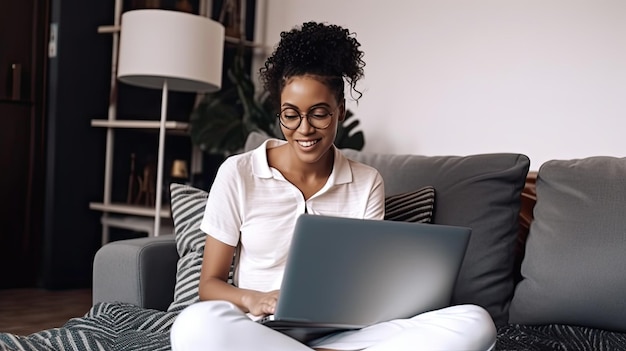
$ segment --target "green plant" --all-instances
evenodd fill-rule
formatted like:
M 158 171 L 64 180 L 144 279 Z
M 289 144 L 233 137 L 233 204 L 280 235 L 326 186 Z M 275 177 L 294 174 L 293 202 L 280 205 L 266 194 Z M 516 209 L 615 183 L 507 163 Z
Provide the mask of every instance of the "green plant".
M 227 73 L 232 86 L 214 93 L 205 94 L 201 101 L 190 116 L 190 132 L 192 142 L 206 152 L 214 154 L 222 154 L 227 155 L 239 152 L 243 149 L 247 136 L 253 131 L 259 131 L 276 138 L 283 138 L 276 115 L 278 111 L 270 101 L 266 91 L 256 95 L 254 84 L 249 74 L 245 72 L 243 52 L 244 48 L 241 44 L 237 49 L 233 62 Z M 339 124 L 335 144 L 338 148 L 348 148 L 360 150 L 364 147 L 364 134 L 360 131 L 355 131 L 359 124 L 359 120 L 353 117 L 352 112 L 348 110 L 344 121 Z

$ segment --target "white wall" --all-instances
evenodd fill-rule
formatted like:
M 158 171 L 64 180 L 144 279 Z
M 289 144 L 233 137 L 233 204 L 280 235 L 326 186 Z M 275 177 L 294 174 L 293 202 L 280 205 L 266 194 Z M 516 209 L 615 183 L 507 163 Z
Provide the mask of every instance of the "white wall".
M 308 20 L 322 21 L 341 25 L 355 32 L 365 53 L 365 78 L 358 87 L 365 93 L 358 106 L 350 102 L 349 107 L 361 121 L 366 140 L 366 151 L 436 155 L 463 155 L 494 152 L 519 152 L 530 156 L 533 171 L 548 159 L 584 157 L 594 155 L 626 156 L 626 1 L 620 0 L 363 0 L 260 0 L 258 41 L 272 47 L 278 42 L 280 32 Z

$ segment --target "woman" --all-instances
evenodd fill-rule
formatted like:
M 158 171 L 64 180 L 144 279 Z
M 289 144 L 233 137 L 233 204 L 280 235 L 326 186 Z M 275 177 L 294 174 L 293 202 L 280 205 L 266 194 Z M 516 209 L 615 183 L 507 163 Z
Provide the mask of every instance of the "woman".
M 373 168 L 347 159 L 333 145 L 338 125 L 345 117 L 344 82 L 348 84 L 351 95 L 361 96 L 355 84 L 363 75 L 363 53 L 357 40 L 345 29 L 338 26 L 310 22 L 281 34 L 281 41 L 260 72 L 265 88 L 280 106 L 279 122 L 286 141 L 269 140 L 255 150 L 228 158 L 220 168 L 210 192 L 201 228 L 207 233 L 199 288 L 200 302 L 185 309 L 178 317 L 170 332 L 173 350 L 389 350 L 440 349 L 487 350 L 495 344 L 495 328 L 489 314 L 480 307 L 468 305 L 451 307 L 423 314 L 410 319 L 389 321 L 355 331 L 342 332 L 315 340 L 306 345 L 256 322 L 260 317 L 274 313 L 292 233 L 297 217 L 303 213 L 374 219 L 382 219 L 384 215 L 384 186 L 380 174 Z M 233 286 L 227 283 L 231 262 L 237 248 L 238 252 Z

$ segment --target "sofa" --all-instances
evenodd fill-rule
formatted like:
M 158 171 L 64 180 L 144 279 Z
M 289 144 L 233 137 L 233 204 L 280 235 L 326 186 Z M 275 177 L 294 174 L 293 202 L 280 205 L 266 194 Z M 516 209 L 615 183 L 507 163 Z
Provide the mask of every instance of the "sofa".
M 450 304 L 472 303 L 484 307 L 491 315 L 498 328 L 497 350 L 626 350 L 626 274 L 626 158 L 600 156 L 581 159 L 548 161 L 536 172 L 529 172 L 530 159 L 523 154 L 501 153 L 461 156 L 393 155 L 344 150 L 345 156 L 377 168 L 384 178 L 386 195 L 390 196 L 432 187 L 435 191 L 431 223 L 472 227 L 472 233 Z M 175 233 L 157 237 L 116 241 L 103 246 L 95 256 L 93 272 L 93 308 L 85 317 L 72 320 L 62 328 L 22 337 L 0 335 L 0 346 L 7 345 L 7 349 L 26 349 L 30 345 L 42 345 L 56 350 L 56 345 L 79 344 L 76 339 L 82 340 L 81 346 L 74 349 L 169 350 L 169 329 L 179 311 L 197 300 L 197 282 L 204 241 L 198 223 L 207 194 L 204 190 L 186 186 L 173 189 L 171 196 Z M 261 140 L 248 140 L 247 149 L 256 146 Z

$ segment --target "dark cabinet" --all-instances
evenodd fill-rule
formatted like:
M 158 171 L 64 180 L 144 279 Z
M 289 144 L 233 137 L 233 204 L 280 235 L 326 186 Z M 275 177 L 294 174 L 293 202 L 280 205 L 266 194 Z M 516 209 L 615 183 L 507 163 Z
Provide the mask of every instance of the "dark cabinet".
M 46 43 L 48 23 L 48 1 L 43 0 L 0 1 L 0 266 L 0 288 L 22 287 L 33 286 L 36 282 L 41 256 L 43 205 L 44 140 L 45 78 L 47 47 Z

